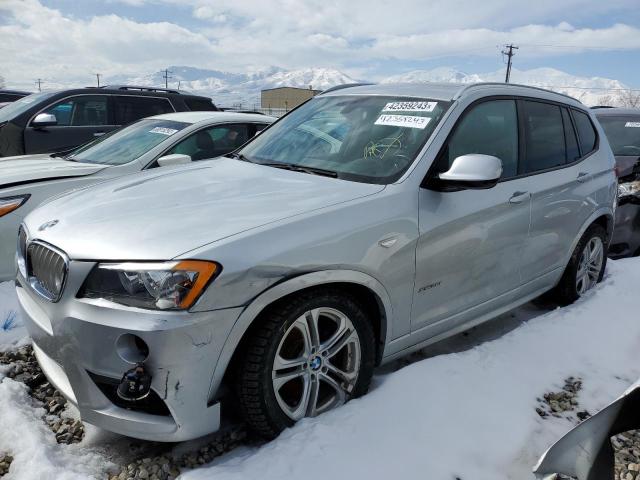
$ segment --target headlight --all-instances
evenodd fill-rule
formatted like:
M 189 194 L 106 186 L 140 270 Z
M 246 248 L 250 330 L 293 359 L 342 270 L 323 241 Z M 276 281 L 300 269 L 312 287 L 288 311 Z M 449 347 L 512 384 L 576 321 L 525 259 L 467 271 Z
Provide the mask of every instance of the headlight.
M 206 287 L 221 271 L 221 265 L 212 262 L 193 260 L 156 263 L 100 263 L 90 273 L 79 296 L 87 298 L 101 298 L 124 305 L 142 308 L 166 310 L 182 310 L 190 308 L 199 297 Z
M 618 197 L 620 198 L 630 196 L 636 196 L 640 195 L 640 181 L 634 181 L 622 183 L 618 185 Z
M 29 199 L 30 195 L 23 195 L 19 196 L 14 196 L 10 197 L 0 198 L 0 218 L 8 214 L 17 209 L 25 203 Z

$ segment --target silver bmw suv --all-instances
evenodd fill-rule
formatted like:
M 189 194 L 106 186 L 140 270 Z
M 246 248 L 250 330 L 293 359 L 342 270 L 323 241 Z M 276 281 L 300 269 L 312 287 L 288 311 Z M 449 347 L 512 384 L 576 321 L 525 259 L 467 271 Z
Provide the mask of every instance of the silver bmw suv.
M 108 182 L 58 198 L 29 214 L 19 232 L 17 292 L 39 362 L 48 379 L 77 407 L 85 421 L 127 436 L 174 442 L 204 435 L 219 428 L 222 409 L 239 410 L 254 431 L 269 439 L 303 417 L 321 414 L 367 392 L 374 367 L 461 331 L 544 294 L 567 305 L 595 286 L 603 277 L 613 222 L 617 188 L 613 154 L 598 123 L 579 101 L 551 92 L 513 84 L 350 86 L 327 91 L 294 110 L 231 155 L 184 168 L 151 171 Z

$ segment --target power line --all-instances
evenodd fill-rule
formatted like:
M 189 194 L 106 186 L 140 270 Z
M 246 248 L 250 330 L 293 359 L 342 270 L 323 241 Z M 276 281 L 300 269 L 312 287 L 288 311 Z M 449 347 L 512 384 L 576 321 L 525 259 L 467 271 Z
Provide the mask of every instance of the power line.
M 600 46 L 578 45 L 565 45 L 543 44 L 521 44 L 519 45 L 530 47 L 568 48 L 583 49 L 608 50 L 636 50 L 640 48 L 639 46 Z
M 515 55 L 514 50 L 516 50 L 520 48 L 511 44 L 505 46 L 508 50 L 509 51 L 502 50 L 502 54 L 508 56 L 508 62 L 507 66 L 505 79 L 505 83 L 509 83 L 511 70 L 512 66 L 512 57 Z

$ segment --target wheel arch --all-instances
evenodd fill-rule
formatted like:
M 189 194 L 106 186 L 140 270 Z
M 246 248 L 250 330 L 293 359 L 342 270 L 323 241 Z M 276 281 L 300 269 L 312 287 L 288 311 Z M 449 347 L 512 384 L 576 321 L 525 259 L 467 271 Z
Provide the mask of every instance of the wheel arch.
M 612 210 L 608 208 L 600 208 L 592 213 L 583 224 L 578 234 L 574 240 L 569 250 L 565 259 L 565 265 L 568 263 L 574 251 L 580 240 L 591 225 L 597 224 L 603 227 L 607 233 L 607 242 L 611 239 L 614 226 L 614 215 Z
M 301 275 L 291 278 L 272 287 L 262 293 L 250 302 L 239 316 L 226 339 L 214 370 L 210 386 L 208 399 L 211 401 L 221 384 L 226 374 L 250 329 L 266 310 L 289 296 L 294 295 L 306 290 L 330 286 L 339 286 L 348 292 L 362 300 L 363 306 L 368 309 L 374 322 L 373 328 L 376 336 L 376 364 L 380 363 L 385 343 L 391 336 L 391 329 L 392 307 L 391 300 L 384 286 L 377 280 L 371 276 L 362 272 L 351 270 L 326 270 Z

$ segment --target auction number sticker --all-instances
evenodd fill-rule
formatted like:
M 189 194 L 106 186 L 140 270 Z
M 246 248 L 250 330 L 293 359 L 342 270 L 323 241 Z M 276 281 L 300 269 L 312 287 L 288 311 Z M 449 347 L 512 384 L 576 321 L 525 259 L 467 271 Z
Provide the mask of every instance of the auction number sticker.
M 626 122 L 625 127 L 636 128 L 640 128 L 640 122 Z
M 437 102 L 411 101 L 405 102 L 391 102 L 386 104 L 382 111 L 385 112 L 432 112 L 435 108 L 437 106 Z
M 383 114 L 376 120 L 375 125 L 395 126 L 413 128 L 423 129 L 427 126 L 431 119 L 430 117 L 409 116 L 401 115 Z
M 172 135 L 178 131 L 179 130 L 169 128 L 161 127 L 155 127 L 148 132 L 152 133 L 156 133 L 165 135 L 169 136 Z

